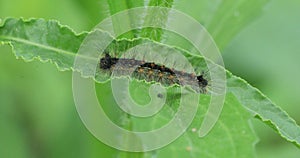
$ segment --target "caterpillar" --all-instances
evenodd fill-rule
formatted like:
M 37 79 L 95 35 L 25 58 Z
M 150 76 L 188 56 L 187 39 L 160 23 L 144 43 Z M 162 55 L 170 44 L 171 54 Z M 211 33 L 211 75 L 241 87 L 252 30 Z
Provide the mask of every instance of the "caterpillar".
M 198 92 L 202 93 L 206 93 L 206 88 L 208 85 L 208 80 L 205 78 L 204 73 L 197 75 L 193 73 L 189 73 L 184 71 L 180 71 L 173 68 L 169 68 L 164 65 L 153 62 L 147 62 L 143 60 L 138 60 L 131 58 L 130 59 L 113 57 L 108 53 L 106 52 L 103 57 L 100 57 L 99 68 L 104 71 L 113 71 L 118 72 L 118 75 L 125 75 L 131 72 L 132 76 L 140 80 L 144 79 L 149 82 L 153 81 L 161 83 L 163 85 L 173 85 L 175 84 L 183 86 L 190 86 Z

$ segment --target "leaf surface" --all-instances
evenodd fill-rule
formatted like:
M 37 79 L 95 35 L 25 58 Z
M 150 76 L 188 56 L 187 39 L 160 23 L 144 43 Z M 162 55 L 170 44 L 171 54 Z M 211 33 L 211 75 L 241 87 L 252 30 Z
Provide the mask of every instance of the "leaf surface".
M 248 112 L 265 123 L 269 125 L 285 139 L 300 147 L 300 127 L 284 111 L 274 104 L 258 90 L 247 83 L 242 79 L 235 76 L 228 72 L 227 75 L 227 92 L 224 109 L 216 126 L 207 137 L 199 138 L 191 131 L 194 127 L 198 127 L 205 112 L 208 98 L 204 96 L 200 104 L 196 118 L 186 133 L 173 143 L 163 149 L 147 153 L 130 153 L 122 152 L 118 155 L 134 155 L 138 157 L 146 157 L 150 155 L 154 155 L 163 157 L 168 153 L 181 156 L 188 155 L 197 155 L 212 157 L 217 157 L 222 154 L 226 154 L 231 157 L 242 157 L 242 153 L 249 153 L 249 157 L 252 157 L 253 151 L 252 147 L 256 140 L 252 131 L 248 123 L 250 116 Z M 84 38 L 87 34 L 85 33 L 77 35 L 68 27 L 62 26 L 55 21 L 47 21 L 40 19 L 33 19 L 26 21 L 19 19 L 7 19 L 0 28 L 0 41 L 3 43 L 9 43 L 12 47 L 17 58 L 22 58 L 26 61 L 31 61 L 35 59 L 45 62 L 47 61 L 56 64 L 59 70 L 72 70 L 74 60 L 77 51 Z M 174 108 L 167 110 L 173 102 L 166 106 L 166 111 L 162 111 L 162 115 L 158 115 L 152 122 L 151 128 L 156 128 L 162 125 L 167 120 L 167 116 L 172 117 L 168 112 Z M 148 128 L 141 125 L 141 120 L 134 118 L 129 118 L 132 122 L 130 126 L 126 125 L 130 129 L 144 130 Z M 110 90 L 109 83 L 99 84 L 101 91 L 107 91 L 108 96 Z M 203 59 L 199 56 L 193 56 L 183 52 L 186 57 L 192 58 L 196 61 L 203 63 Z M 107 103 L 114 104 L 113 98 L 109 97 L 105 99 Z M 129 40 L 118 41 L 131 45 L 135 41 Z M 117 124 L 123 125 L 115 114 L 115 120 Z M 144 97 L 140 94 L 135 94 L 137 98 Z M 150 83 L 141 83 L 149 87 Z M 110 107 L 106 111 L 111 111 Z M 119 115 L 124 118 L 124 115 Z M 224 146 L 224 143 L 229 145 Z

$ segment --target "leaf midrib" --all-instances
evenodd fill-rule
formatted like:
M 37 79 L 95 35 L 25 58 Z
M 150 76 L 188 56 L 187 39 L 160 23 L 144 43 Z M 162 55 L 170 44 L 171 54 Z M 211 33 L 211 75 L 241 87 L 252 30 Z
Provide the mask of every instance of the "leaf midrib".
M 75 57 L 77 56 L 80 57 L 92 60 L 98 60 L 95 58 L 89 57 L 84 55 L 78 54 L 74 52 L 68 51 L 61 49 L 56 48 L 51 46 L 44 45 L 39 43 L 34 42 L 20 38 L 13 37 L 9 36 L 0 36 L 0 40 L 1 38 L 9 40 L 10 42 L 12 41 L 19 42 L 21 43 L 30 45 L 42 48 L 42 49 L 51 50 L 51 51 L 67 55 Z

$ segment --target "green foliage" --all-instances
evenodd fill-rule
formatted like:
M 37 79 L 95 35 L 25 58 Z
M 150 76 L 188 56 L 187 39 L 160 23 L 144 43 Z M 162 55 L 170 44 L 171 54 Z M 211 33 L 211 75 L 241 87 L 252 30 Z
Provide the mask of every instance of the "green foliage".
M 132 153 L 120 152 L 121 155 L 127 155 L 127 157 L 135 156 L 149 158 L 154 156 L 159 157 L 173 157 L 177 158 L 186 157 L 246 157 L 250 158 L 255 156 L 254 147 L 254 143 L 258 141 L 251 127 L 248 123 L 251 116 L 238 101 L 235 96 L 229 93 L 226 96 L 225 104 L 221 115 L 217 123 L 211 132 L 206 136 L 202 138 L 198 138 L 198 126 L 199 128 L 208 108 L 210 97 L 205 95 L 201 95 L 201 98 L 196 116 L 192 123 L 184 134 L 175 141 L 167 146 L 161 149 L 149 152 L 141 153 Z M 101 104 L 104 105 L 105 110 L 108 115 L 115 123 L 124 128 L 136 131 L 147 131 L 156 129 L 161 127 L 170 121 L 174 117 L 174 113 L 176 113 L 176 105 L 178 105 L 178 98 L 169 93 L 168 97 L 172 98 L 165 105 L 163 109 L 156 115 L 150 118 L 141 118 L 133 117 L 127 118 L 123 111 L 118 108 L 118 104 L 114 101 L 110 85 L 111 85 L 110 81 L 109 83 L 98 85 L 97 89 Z M 130 120 L 130 125 L 124 123 L 117 120 Z M 147 86 L 140 82 L 138 82 L 139 86 Z M 133 96 L 141 97 L 141 95 L 134 93 Z M 103 95 L 103 89 L 105 89 L 105 93 Z
M 223 112 L 216 126 L 209 135 L 203 138 L 199 138 L 195 133 L 191 132 L 192 128 L 198 127 L 202 120 L 207 107 L 209 98 L 205 95 L 201 101 L 197 115 L 194 121 L 186 133 L 172 144 L 158 151 L 146 153 L 130 153 L 115 151 L 110 155 L 132 156 L 143 157 L 150 157 L 154 155 L 161 157 L 171 154 L 181 157 L 189 155 L 196 157 L 203 156 L 220 157 L 220 155 L 227 157 L 253 157 L 253 145 L 256 139 L 248 123 L 249 118 L 252 116 L 259 118 L 265 123 L 272 127 L 285 139 L 299 146 L 300 142 L 300 127 L 285 112 L 275 105 L 264 95 L 241 79 L 228 72 L 227 78 L 228 80 L 227 85 L 228 91 Z M 62 26 L 55 21 L 47 21 L 40 19 L 34 19 L 27 21 L 20 19 L 7 19 L 0 28 L 0 41 L 11 45 L 17 58 L 22 58 L 26 61 L 30 61 L 37 59 L 44 62 L 49 61 L 57 65 L 59 70 L 71 70 L 73 65 L 74 58 L 79 47 L 87 33 L 77 35 L 67 27 Z M 116 112 L 113 117 L 117 117 L 116 122 L 120 121 L 119 117 L 130 120 L 130 129 L 143 129 L 146 127 L 141 125 L 142 121 L 136 118 L 128 118 L 123 115 L 116 116 Z M 103 98 L 107 105 L 115 104 L 110 95 L 108 83 L 98 85 L 101 91 L 106 91 L 107 97 Z M 162 115 L 157 116 L 150 127 L 156 127 L 161 125 L 154 122 L 164 122 L 169 113 L 163 111 Z M 203 62 L 201 57 L 183 53 L 187 57 L 192 58 L 196 61 Z M 106 107 L 108 111 L 114 111 L 115 107 Z M 169 106 L 166 106 L 166 111 L 174 110 Z M 132 42 L 125 39 L 126 43 L 130 44 Z M 128 124 L 120 124 L 124 126 L 128 126 Z
M 235 35 L 239 32 L 262 13 L 263 8 L 270 0 L 225 0 L 221 1 L 217 0 L 205 0 L 201 1 L 195 5 L 192 0 L 187 1 L 176 1 L 173 7 L 176 9 L 181 10 L 195 18 L 198 21 L 208 30 L 217 44 L 220 49 L 223 50 Z
M 37 58 L 43 62 L 50 61 L 56 64 L 59 70 L 71 70 L 74 60 L 74 56 L 80 45 L 86 34 L 76 35 L 69 28 L 61 26 L 55 21 L 47 21 L 40 19 L 32 20 L 24 22 L 22 19 L 7 19 L 5 23 L 1 28 L 0 34 L 1 42 L 9 42 L 13 47 L 15 51 L 16 56 L 22 58 L 26 61 L 30 61 Z

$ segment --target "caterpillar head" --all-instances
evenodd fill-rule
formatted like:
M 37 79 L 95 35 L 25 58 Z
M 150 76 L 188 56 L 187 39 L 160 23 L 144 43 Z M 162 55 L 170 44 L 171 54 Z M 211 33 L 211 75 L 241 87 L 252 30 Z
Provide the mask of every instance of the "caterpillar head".
M 100 68 L 106 70 L 111 68 L 115 63 L 115 58 L 113 58 L 107 53 L 105 53 L 105 56 L 100 59 Z
M 204 77 L 202 73 L 201 75 L 197 76 L 198 83 L 200 87 L 206 87 L 208 84 L 208 82 Z

